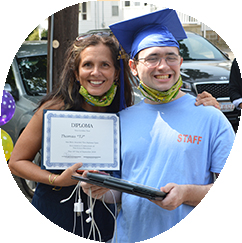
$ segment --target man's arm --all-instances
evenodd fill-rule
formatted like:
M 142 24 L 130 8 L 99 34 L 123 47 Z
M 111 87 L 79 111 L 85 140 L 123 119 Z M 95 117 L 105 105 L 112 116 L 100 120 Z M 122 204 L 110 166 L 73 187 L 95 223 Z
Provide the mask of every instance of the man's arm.
M 198 205 L 208 192 L 213 185 L 214 184 L 202 185 L 179 185 L 174 183 L 170 183 L 166 185 L 167 186 L 161 188 L 160 190 L 165 192 L 169 194 L 166 197 L 163 201 L 158 201 L 150 200 L 159 206 L 167 210 L 173 210 L 180 206 L 182 204 L 186 204 L 194 207 Z M 218 176 L 218 174 L 215 175 Z
M 233 100 L 233 103 L 238 110 L 242 109 L 242 98 L 237 99 Z
M 90 189 L 92 193 L 92 197 L 98 199 L 102 200 L 104 196 L 104 201 L 107 203 L 112 204 L 116 202 L 116 203 L 120 203 L 121 201 L 121 192 L 102 187 L 87 183 L 82 181 L 81 184 L 82 189 L 89 197 L 90 195 Z M 85 179 L 87 176 L 88 171 L 84 171 L 82 175 Z M 76 173 L 72 175 L 76 175 L 80 176 L 80 174 Z

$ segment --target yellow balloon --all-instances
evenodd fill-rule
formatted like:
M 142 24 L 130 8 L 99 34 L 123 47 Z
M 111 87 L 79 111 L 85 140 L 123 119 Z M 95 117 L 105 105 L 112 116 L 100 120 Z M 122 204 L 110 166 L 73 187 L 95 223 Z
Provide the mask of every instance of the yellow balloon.
M 2 129 L 1 130 L 1 136 L 3 149 L 5 156 L 7 162 L 10 158 L 11 154 L 13 150 L 13 142 L 11 138 L 7 132 Z

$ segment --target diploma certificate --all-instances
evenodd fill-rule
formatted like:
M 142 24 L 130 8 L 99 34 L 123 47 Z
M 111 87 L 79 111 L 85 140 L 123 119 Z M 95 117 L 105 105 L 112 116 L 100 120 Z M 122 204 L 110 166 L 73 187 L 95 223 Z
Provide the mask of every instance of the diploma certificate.
M 76 163 L 80 162 L 84 163 L 80 170 L 120 170 L 120 143 L 119 118 L 116 114 L 110 113 L 96 113 L 72 111 L 48 110 L 44 110 L 43 119 L 42 160 L 42 169 L 64 170 Z

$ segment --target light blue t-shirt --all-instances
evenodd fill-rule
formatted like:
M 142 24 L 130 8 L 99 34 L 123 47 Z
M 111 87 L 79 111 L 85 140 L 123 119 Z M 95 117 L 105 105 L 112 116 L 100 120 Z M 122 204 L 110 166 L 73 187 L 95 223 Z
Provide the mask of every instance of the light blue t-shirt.
M 176 100 L 166 104 L 153 105 L 147 104 L 143 101 L 138 104 L 120 112 L 121 136 L 121 153 L 122 163 L 121 178 L 127 180 L 158 188 L 164 186 L 168 183 L 205 185 L 213 182 L 213 173 L 220 173 L 224 165 L 232 147 L 235 135 L 230 124 L 222 112 L 213 107 L 195 106 L 195 97 L 187 94 Z M 122 208 L 118 218 L 118 223 L 117 230 L 119 243 L 129 243 L 141 241 L 151 238 L 173 227 L 191 212 L 193 207 L 184 204 L 172 211 L 165 210 L 146 199 L 124 193 L 122 195 Z

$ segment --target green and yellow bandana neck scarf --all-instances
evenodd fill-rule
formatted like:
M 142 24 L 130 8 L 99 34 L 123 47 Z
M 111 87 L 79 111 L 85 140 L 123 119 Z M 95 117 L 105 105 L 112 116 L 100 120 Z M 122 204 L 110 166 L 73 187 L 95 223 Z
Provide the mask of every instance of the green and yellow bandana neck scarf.
M 88 93 L 86 89 L 82 86 L 81 87 L 79 91 L 79 92 L 84 98 L 86 102 L 94 106 L 104 107 L 107 106 L 111 105 L 112 102 L 115 96 L 117 90 L 117 86 L 114 82 L 113 84 L 109 90 L 108 90 L 106 94 L 100 97 L 98 96 L 93 96 Z
M 144 97 L 145 97 L 152 101 L 160 103 L 167 103 L 169 102 L 176 97 L 179 91 L 179 89 L 182 85 L 183 84 L 181 76 L 180 76 L 178 80 L 169 90 L 165 91 L 159 91 L 149 87 L 146 85 L 145 85 L 141 80 L 139 85 L 137 88 L 140 90 Z

